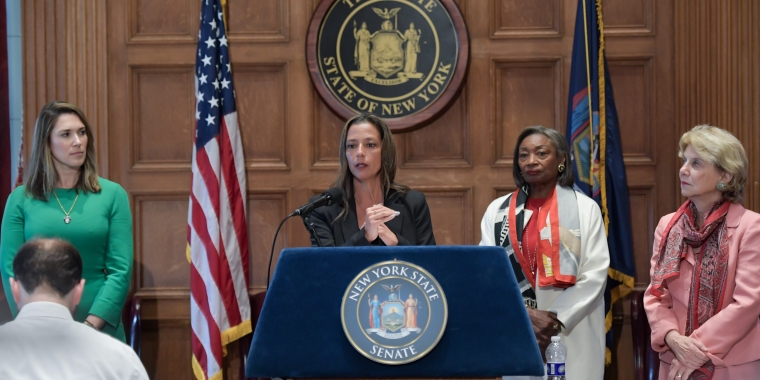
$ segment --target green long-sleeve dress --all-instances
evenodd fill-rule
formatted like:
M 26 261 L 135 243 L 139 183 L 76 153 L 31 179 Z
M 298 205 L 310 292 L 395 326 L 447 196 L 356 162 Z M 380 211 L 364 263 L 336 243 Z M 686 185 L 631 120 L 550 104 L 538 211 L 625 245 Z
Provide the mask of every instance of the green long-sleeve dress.
M 106 322 L 101 331 L 125 342 L 125 334 L 121 319 L 121 314 L 130 286 L 133 263 L 133 237 L 132 218 L 127 193 L 120 185 L 99 177 L 101 191 L 97 193 L 80 193 L 75 205 L 76 193 L 75 189 L 55 189 L 57 195 L 66 211 L 74 204 L 73 209 L 69 215 L 71 219 L 69 224 L 64 223 L 64 212 L 52 194 L 47 202 L 27 196 L 23 185 L 14 190 L 7 201 L 0 232 L 0 272 L 5 293 L 14 317 L 19 313 L 13 299 L 8 279 L 13 276 L 12 262 L 18 250 L 24 242 L 36 237 L 54 237 L 69 241 L 79 250 L 83 261 L 83 277 L 86 281 L 84 291 L 74 319 L 81 322 L 90 314 L 100 317 Z

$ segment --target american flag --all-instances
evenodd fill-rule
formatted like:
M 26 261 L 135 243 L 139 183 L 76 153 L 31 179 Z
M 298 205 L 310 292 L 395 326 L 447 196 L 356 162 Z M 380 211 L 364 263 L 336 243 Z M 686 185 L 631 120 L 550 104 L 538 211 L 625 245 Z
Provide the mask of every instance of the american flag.
M 191 273 L 191 285 L 192 369 L 197 379 L 221 379 L 225 345 L 251 332 L 250 309 L 248 294 L 248 263 L 249 251 L 245 206 L 246 177 L 241 139 L 239 132 L 229 53 L 221 0 L 202 0 L 202 6 L 196 58 L 195 86 L 196 90 L 195 139 L 192 161 L 192 190 L 190 195 L 188 217 L 188 244 L 187 251 Z

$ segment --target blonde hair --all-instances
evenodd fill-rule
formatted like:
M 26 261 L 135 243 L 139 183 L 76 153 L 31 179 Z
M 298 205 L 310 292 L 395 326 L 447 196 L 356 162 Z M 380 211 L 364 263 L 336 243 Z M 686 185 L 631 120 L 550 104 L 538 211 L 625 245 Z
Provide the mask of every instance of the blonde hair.
M 85 133 L 88 139 L 85 160 L 79 172 L 79 178 L 75 187 L 79 191 L 96 193 L 100 191 L 95 151 L 95 143 L 90 126 L 82 110 L 72 104 L 56 101 L 52 101 L 43 106 L 37 119 L 35 126 L 31 152 L 24 182 L 26 193 L 34 198 L 47 201 L 49 196 L 53 191 L 58 180 L 58 174 L 53 163 L 53 157 L 50 147 L 50 136 L 60 116 L 64 114 L 76 115 L 85 126 Z
M 747 172 L 748 160 L 744 149 L 740 141 L 728 131 L 714 126 L 706 125 L 697 125 L 682 136 L 679 142 L 679 157 L 683 158 L 683 153 L 689 145 L 704 159 L 712 163 L 721 171 L 732 175 L 732 179 L 725 184 L 725 188 L 722 192 L 723 197 L 733 203 L 738 203 L 742 202 L 744 189 L 748 176 Z

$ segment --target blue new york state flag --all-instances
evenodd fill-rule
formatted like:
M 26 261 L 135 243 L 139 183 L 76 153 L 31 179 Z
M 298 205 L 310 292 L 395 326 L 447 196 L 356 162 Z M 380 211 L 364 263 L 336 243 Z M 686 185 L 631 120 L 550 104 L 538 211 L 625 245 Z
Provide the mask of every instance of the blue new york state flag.
M 606 363 L 610 364 L 613 339 L 611 330 L 612 320 L 611 308 L 614 303 L 629 294 L 634 285 L 634 261 L 630 220 L 629 199 L 618 120 L 610 78 L 604 53 L 604 39 L 601 0 L 578 0 L 572 58 L 566 131 L 566 136 L 572 152 L 572 165 L 575 176 L 575 187 L 594 199 L 598 203 L 603 214 L 610 254 L 610 264 L 605 292 L 605 302 L 607 342 Z

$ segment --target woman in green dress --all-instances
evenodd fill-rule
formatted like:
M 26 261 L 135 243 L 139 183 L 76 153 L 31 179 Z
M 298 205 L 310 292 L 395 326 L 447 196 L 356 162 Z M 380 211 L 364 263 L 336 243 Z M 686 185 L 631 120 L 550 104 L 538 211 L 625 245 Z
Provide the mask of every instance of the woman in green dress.
M 23 187 L 19 186 L 8 198 L 3 216 L 0 234 L 0 272 L 7 300 L 14 318 L 18 311 L 10 291 L 8 279 L 13 276 L 12 261 L 23 243 L 35 237 L 52 237 L 64 239 L 72 243 L 80 252 L 83 260 L 83 276 L 86 288 L 73 318 L 123 341 L 125 337 L 121 314 L 130 286 L 133 263 L 133 242 L 132 219 L 127 193 L 120 185 L 98 176 L 93 135 L 85 116 L 79 108 L 71 104 L 60 102 L 50 102 L 43 107 L 36 122 L 31 153 Z

